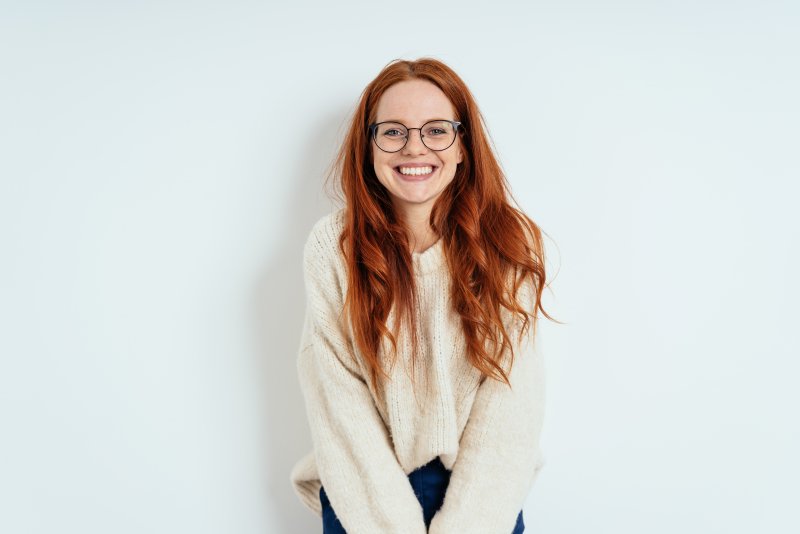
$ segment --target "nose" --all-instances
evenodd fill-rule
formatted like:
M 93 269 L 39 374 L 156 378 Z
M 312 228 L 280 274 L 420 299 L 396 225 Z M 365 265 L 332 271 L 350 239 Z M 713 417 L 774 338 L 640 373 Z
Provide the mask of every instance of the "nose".
M 403 150 L 404 154 L 410 154 L 415 153 L 419 154 L 427 152 L 427 148 L 422 141 L 422 137 L 421 129 L 416 128 L 414 129 L 408 129 L 408 135 L 409 137 Z

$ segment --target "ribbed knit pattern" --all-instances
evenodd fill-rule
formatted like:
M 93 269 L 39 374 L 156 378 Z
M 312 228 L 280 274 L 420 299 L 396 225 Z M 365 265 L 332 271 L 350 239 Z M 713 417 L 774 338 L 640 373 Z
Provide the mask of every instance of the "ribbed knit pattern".
M 340 320 L 347 284 L 344 260 L 337 246 L 343 226 L 343 208 L 318 219 L 305 242 L 303 262 L 307 302 L 297 366 L 314 448 L 296 463 L 291 472 L 292 487 L 308 508 L 321 517 L 319 490 L 323 484 L 336 514 L 349 534 L 510 534 L 530 489 L 545 462 L 539 445 L 545 405 L 545 365 L 537 345 L 530 341 L 532 328 L 520 346 L 514 337 L 515 357 L 510 376 L 513 389 L 492 378 L 481 380 L 481 373 L 466 360 L 466 345 L 458 315 L 452 308 L 449 295 L 451 281 L 441 239 L 423 252 L 412 254 L 420 307 L 415 310 L 421 345 L 415 373 L 417 391 L 412 390 L 409 335 L 405 328 L 401 330 L 397 364 L 389 372 L 392 380 L 385 384 L 383 397 L 373 390 L 352 336 L 352 329 Z M 427 531 L 421 507 L 406 475 L 438 456 L 452 472 L 444 503 Z M 533 294 L 529 284 L 520 289 L 527 309 L 533 310 Z M 394 327 L 394 309 L 389 316 L 389 329 Z M 517 331 L 508 321 L 506 325 L 514 336 Z

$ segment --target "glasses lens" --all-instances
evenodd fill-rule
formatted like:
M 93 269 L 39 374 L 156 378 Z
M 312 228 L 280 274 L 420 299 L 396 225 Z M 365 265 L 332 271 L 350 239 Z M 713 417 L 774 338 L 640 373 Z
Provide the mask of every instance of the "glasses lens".
M 394 152 L 400 150 L 405 144 L 408 134 L 406 127 L 399 123 L 385 122 L 377 125 L 375 133 L 375 140 L 378 146 L 383 150 L 389 152 Z
M 422 126 L 422 138 L 425 145 L 432 150 L 443 150 L 452 145 L 455 137 L 455 128 L 450 122 L 444 121 L 431 121 Z

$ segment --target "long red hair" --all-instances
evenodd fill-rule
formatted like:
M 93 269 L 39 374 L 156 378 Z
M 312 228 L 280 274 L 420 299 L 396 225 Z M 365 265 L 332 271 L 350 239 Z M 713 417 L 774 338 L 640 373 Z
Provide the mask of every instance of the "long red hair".
M 413 366 L 417 359 L 417 326 L 412 316 L 417 300 L 410 244 L 406 228 L 394 208 L 388 192 L 378 180 L 372 164 L 372 145 L 367 126 L 375 121 L 377 104 L 385 91 L 398 82 L 415 79 L 427 80 L 443 91 L 455 109 L 464 159 L 451 182 L 436 200 L 430 216 L 431 227 L 443 240 L 443 248 L 452 278 L 451 302 L 460 316 L 467 347 L 467 359 L 484 375 L 510 383 L 500 361 L 505 349 L 510 348 L 513 366 L 514 351 L 504 314 L 520 315 L 519 341 L 527 333 L 532 321 L 534 337 L 538 318 L 537 309 L 554 322 L 541 305 L 541 295 L 546 283 L 542 231 L 526 214 L 508 204 L 513 197 L 505 176 L 489 143 L 484 120 L 468 87 L 452 69 L 437 59 L 425 57 L 415 61 L 395 60 L 389 63 L 363 91 L 331 171 L 339 180 L 345 203 L 344 228 L 338 243 L 346 264 L 348 285 L 343 314 L 350 321 L 355 343 L 361 352 L 375 390 L 382 377 L 389 378 L 379 358 L 379 348 L 385 335 L 390 340 L 396 360 L 399 328 L 404 321 L 410 326 Z M 397 321 L 393 331 L 388 329 L 387 318 L 394 305 Z M 529 288 L 518 299 L 518 290 L 523 287 Z

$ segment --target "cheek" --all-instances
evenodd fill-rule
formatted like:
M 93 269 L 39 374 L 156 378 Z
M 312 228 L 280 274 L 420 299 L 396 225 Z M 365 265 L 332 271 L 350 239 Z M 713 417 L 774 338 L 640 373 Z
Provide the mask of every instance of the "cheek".
M 372 157 L 373 164 L 377 171 L 379 168 L 384 167 L 387 165 L 387 158 L 385 157 L 381 154 L 374 153 Z
M 393 174 L 393 170 L 390 168 L 386 159 L 379 156 L 373 156 L 373 166 L 374 172 L 379 181 L 385 185 L 387 185 L 388 181 Z
M 374 170 L 375 174 L 383 180 L 392 170 L 388 169 L 385 163 L 379 160 L 374 161 Z
M 459 161 L 459 156 L 457 151 L 455 151 L 447 155 L 446 162 L 448 166 L 455 167 L 458 165 Z

